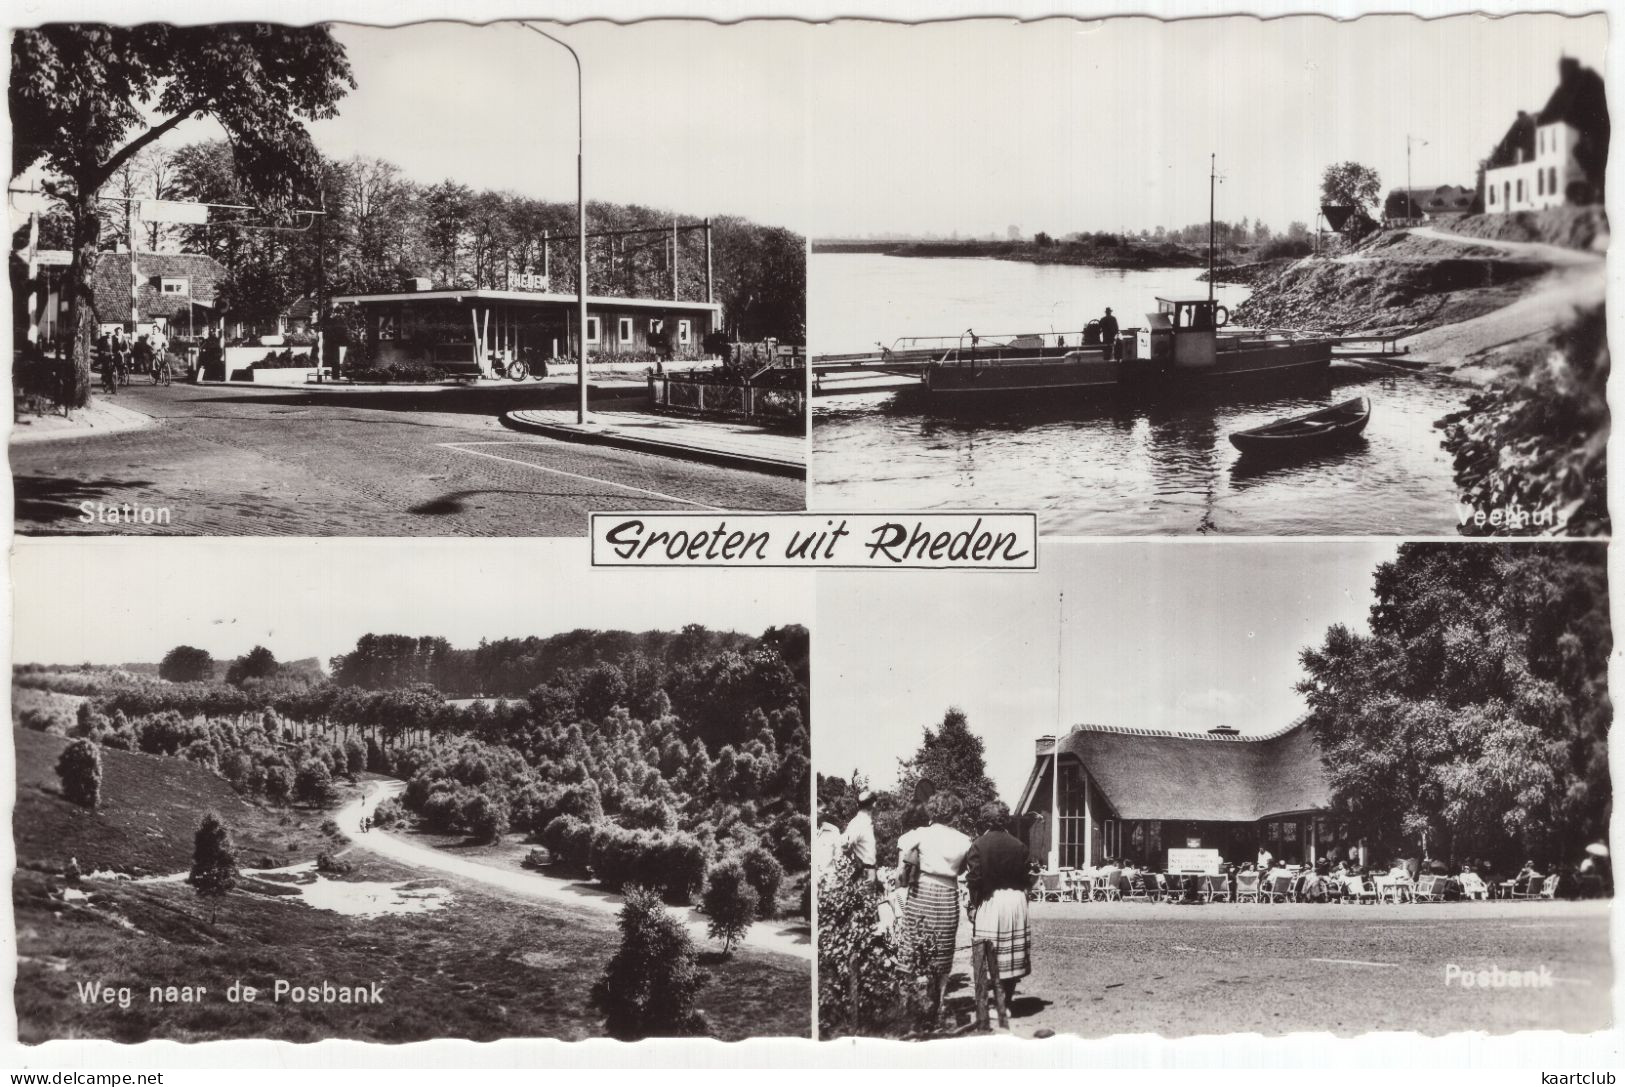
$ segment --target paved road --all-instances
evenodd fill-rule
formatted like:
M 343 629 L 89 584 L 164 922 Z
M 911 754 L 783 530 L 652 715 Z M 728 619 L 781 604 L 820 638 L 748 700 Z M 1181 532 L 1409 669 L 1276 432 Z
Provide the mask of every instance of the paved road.
M 389 781 L 335 813 L 335 821 L 356 846 L 409 866 L 446 873 L 530 897 L 612 915 L 619 914 L 621 897 L 566 881 L 523 870 L 506 869 L 461 859 L 395 834 L 378 831 L 360 832 L 360 821 L 365 813 L 376 809 L 377 803 L 404 790 L 405 782 Z M 741 941 L 744 946 L 808 960 L 812 957 L 810 938 L 804 925 L 770 921 L 753 924 Z M 709 939 L 705 917 L 690 908 L 684 917 L 697 946 L 706 947 Z
M 497 420 L 503 410 L 546 406 L 565 392 L 537 387 L 380 392 L 283 390 L 177 385 L 161 388 L 135 385 L 121 391 L 116 402 L 155 417 L 159 425 L 135 432 L 14 445 L 10 452 L 16 487 L 17 531 L 24 534 L 140 532 L 188 535 L 585 535 L 589 511 L 635 509 L 801 509 L 805 498 L 801 481 L 627 451 L 554 441 L 508 431 Z M 169 509 L 170 524 L 86 524 L 79 520 L 81 502 Z
M 1416 1031 L 1432 1035 L 1464 1030 L 1506 1031 L 1544 1029 L 1590 1032 L 1612 1025 L 1612 974 L 1608 901 L 1377 905 L 1255 904 L 1184 906 L 1162 903 L 1032 903 L 1033 973 L 1019 984 L 1011 1032 L 1028 1037 L 1040 1030 L 1096 1036 L 1152 1031 L 1167 1036 L 1211 1033 L 1325 1031 L 1345 1035 L 1384 1030 Z M 1482 989 L 1445 981 L 1451 964 L 1464 970 L 1549 970 L 1550 987 Z M 950 1006 L 968 1023 L 971 1003 L 968 950 L 955 960 L 959 986 L 950 995 Z M 961 942 L 969 940 L 962 920 Z

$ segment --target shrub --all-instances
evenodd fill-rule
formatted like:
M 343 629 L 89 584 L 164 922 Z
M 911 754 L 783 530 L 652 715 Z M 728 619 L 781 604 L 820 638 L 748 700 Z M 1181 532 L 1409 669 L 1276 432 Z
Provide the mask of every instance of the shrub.
M 793 872 L 806 871 L 810 866 L 810 848 L 806 839 L 796 830 L 787 831 L 780 839 L 776 851 L 777 858 L 786 870 Z
M 194 849 L 194 861 L 188 880 L 201 896 L 222 896 L 235 886 L 238 875 L 236 856 L 230 831 L 215 812 L 209 812 L 203 818 L 195 834 Z
M 329 837 L 339 837 L 341 834 L 340 826 L 332 819 L 324 819 L 319 828 L 322 834 Z
M 397 797 L 389 797 L 378 803 L 372 816 L 373 825 L 386 828 L 400 824 L 407 820 L 407 814 Z
M 290 793 L 291 785 L 286 767 L 279 764 L 273 764 L 266 768 L 264 774 L 264 790 L 267 798 L 278 804 L 285 803 Z
M 494 797 L 484 792 L 476 792 L 464 806 L 463 819 L 470 833 L 482 841 L 496 841 L 507 831 L 509 823 L 509 812 L 506 802 L 499 797 Z
M 926 1004 L 918 978 L 928 971 L 931 942 L 910 926 L 901 925 L 889 930 L 876 924 L 876 904 L 872 892 L 854 878 L 850 859 L 842 856 L 824 873 L 818 885 L 818 1016 L 820 1036 L 827 1039 L 846 1035 L 897 1036 L 915 1028 Z
M 560 815 L 548 823 L 542 834 L 542 841 L 548 850 L 555 865 L 576 872 L 584 872 L 589 864 L 594 827 L 570 815 Z
M 725 954 L 731 952 L 732 946 L 743 936 L 755 919 L 758 906 L 758 895 L 747 879 L 743 865 L 735 858 L 730 857 L 709 870 L 701 905 L 709 920 L 709 936 L 722 940 Z
M 693 945 L 685 926 L 668 912 L 653 891 L 632 887 L 627 893 L 619 918 L 621 944 L 590 993 L 591 1005 L 605 1016 L 605 1031 L 617 1040 L 634 1041 L 650 1037 L 676 1037 L 708 1034 L 709 1024 L 694 1006 L 698 992 L 708 983 L 710 977 L 696 966 Z
M 331 774 L 327 764 L 319 758 L 308 758 L 300 767 L 294 780 L 294 795 L 296 800 L 315 806 L 325 805 L 331 797 L 333 788 Z
M 92 809 L 98 806 L 102 771 L 98 746 L 87 739 L 77 739 L 70 742 L 63 750 L 58 760 L 56 769 L 60 779 L 63 796 L 71 802 Z
M 367 760 L 367 750 L 358 739 L 351 738 L 344 745 L 347 772 L 352 775 L 360 773 L 368 769 Z
M 1306 238 L 1277 238 L 1263 245 L 1258 252 L 1258 260 L 1271 260 L 1289 258 L 1300 258 L 1309 254 L 1312 250 L 1312 243 Z
M 741 861 L 746 879 L 758 896 L 758 916 L 769 919 L 775 915 L 777 895 L 784 876 L 784 870 L 776 859 L 766 850 L 758 846 L 744 852 Z
M 350 873 L 353 869 L 353 865 L 348 862 L 341 861 L 325 851 L 320 851 L 318 855 L 316 864 L 317 872 L 333 875 L 342 875 Z

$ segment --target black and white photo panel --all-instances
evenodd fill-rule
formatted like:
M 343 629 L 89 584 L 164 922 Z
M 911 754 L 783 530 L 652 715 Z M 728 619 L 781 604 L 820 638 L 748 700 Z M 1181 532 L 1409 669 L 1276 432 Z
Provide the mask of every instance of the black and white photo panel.
M 806 243 L 798 225 L 802 140 L 797 26 L 762 22 L 731 26 L 695 21 L 428 23 L 398 26 L 51 22 L 11 32 L 9 229 L 16 409 L 10 444 L 18 532 L 27 535 L 582 536 L 591 510 L 803 509 L 806 469 Z
M 17 1036 L 26 1045 L 61 1039 L 363 1041 L 809 1037 L 813 1033 L 808 721 L 810 583 L 781 575 L 588 571 L 578 542 L 245 541 L 22 541 L 14 556 L 13 722 Z
M 1613 1027 L 1608 662 L 1612 652 L 1604 545 L 1591 543 L 1369 542 L 1166 542 L 1046 544 L 1037 575 L 959 573 L 950 592 L 930 573 L 821 575 L 814 654 L 819 1036 L 924 1039 L 992 1031 L 1020 1037 L 1415 1032 L 1603 1031 Z M 886 645 L 886 668 L 873 667 L 875 645 Z
M 830 76 L 806 137 L 822 200 L 810 218 L 809 321 L 814 344 L 813 509 L 1035 509 L 1048 535 L 1607 536 L 1605 262 L 1610 230 L 1603 203 L 1610 128 L 1605 79 L 1608 17 L 1523 14 L 1422 19 L 1411 15 L 990 20 L 904 25 L 840 21 L 816 37 L 817 68 Z

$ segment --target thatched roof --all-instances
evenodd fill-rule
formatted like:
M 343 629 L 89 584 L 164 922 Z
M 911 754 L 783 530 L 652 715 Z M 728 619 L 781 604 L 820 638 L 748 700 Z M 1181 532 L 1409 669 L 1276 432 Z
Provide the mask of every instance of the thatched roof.
M 1273 733 L 1259 736 L 1225 735 L 1079 725 L 1057 740 L 1040 740 L 1038 758 L 1022 803 L 1047 807 L 1047 800 L 1030 796 L 1048 765 L 1053 745 L 1058 744 L 1061 754 L 1075 756 L 1088 771 L 1099 794 L 1120 819 L 1141 819 L 1251 822 L 1271 815 L 1328 808 L 1331 790 L 1307 717 Z

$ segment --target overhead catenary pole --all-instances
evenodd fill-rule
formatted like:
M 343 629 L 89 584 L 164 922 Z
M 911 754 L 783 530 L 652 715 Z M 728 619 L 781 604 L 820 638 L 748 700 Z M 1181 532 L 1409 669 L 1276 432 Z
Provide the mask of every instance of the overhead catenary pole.
M 528 23 L 520 24 L 559 45 L 571 55 L 577 72 L 578 110 L 577 170 L 578 208 L 578 310 L 577 319 L 579 334 L 578 373 L 578 423 L 585 424 L 589 420 L 587 374 L 588 357 L 587 280 L 587 257 L 585 215 L 583 151 L 584 143 L 584 85 L 580 58 L 575 49 L 564 41 Z
M 1209 234 L 1208 271 L 1208 300 L 1210 304 L 1214 299 L 1215 246 L 1216 176 L 1216 153 L 1210 153 L 1210 211 Z
M 1060 771 L 1059 760 L 1061 741 L 1061 683 L 1063 658 L 1064 592 L 1058 595 L 1055 734 L 1052 743 L 1052 783 L 1050 840 L 1049 844 L 1047 870 L 1053 872 L 1059 870 L 1061 829 L 1058 800 Z
M 711 221 L 708 216 L 704 221 L 706 294 L 706 300 L 708 304 L 714 304 L 714 293 L 712 255 L 712 236 Z

